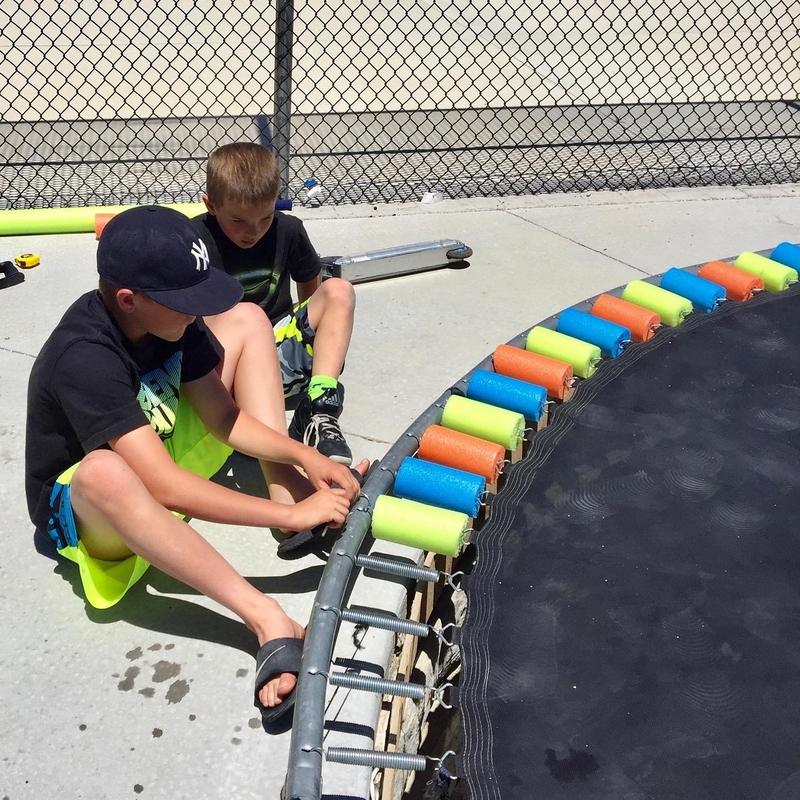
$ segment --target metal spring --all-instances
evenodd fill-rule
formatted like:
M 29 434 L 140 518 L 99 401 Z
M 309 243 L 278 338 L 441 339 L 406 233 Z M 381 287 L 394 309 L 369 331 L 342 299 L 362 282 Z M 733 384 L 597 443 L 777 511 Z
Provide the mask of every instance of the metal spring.
M 426 756 L 408 753 L 375 751 L 363 750 L 354 748 L 332 747 L 325 752 L 326 759 L 331 762 L 355 765 L 359 766 L 421 771 L 426 769 L 428 760 Z
M 408 564 L 380 557 L 365 555 L 359 555 L 356 561 L 357 565 L 363 569 L 371 569 L 393 575 L 418 580 L 432 582 L 438 581 L 440 574 L 438 570 L 431 568 Z
M 358 690 L 373 692 L 380 695 L 386 694 L 415 699 L 423 699 L 427 688 L 421 685 L 409 683 L 404 681 L 396 681 L 349 673 L 329 673 L 329 682 L 333 685 Z
M 408 634 L 420 637 L 426 637 L 430 629 L 427 624 L 410 620 L 404 620 L 385 613 L 366 609 L 356 611 L 349 608 L 345 608 L 340 611 L 342 621 L 358 623 L 389 631 Z

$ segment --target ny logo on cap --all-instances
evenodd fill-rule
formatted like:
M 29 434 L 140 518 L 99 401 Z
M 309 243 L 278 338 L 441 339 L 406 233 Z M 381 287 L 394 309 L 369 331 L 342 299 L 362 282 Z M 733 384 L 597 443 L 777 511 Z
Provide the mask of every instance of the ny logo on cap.
M 210 261 L 207 248 L 203 240 L 198 238 L 198 241 L 192 244 L 191 252 L 196 261 L 196 271 L 205 271 L 208 269 Z

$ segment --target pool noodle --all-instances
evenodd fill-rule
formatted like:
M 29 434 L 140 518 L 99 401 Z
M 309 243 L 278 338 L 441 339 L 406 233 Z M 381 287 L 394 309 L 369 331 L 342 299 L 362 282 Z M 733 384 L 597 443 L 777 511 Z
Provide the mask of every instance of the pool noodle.
M 798 272 L 793 268 L 749 251 L 745 251 L 735 260 L 735 266 L 746 271 L 759 276 L 764 280 L 764 284 L 767 291 L 774 292 L 784 291 L 791 284 L 798 280 Z
M 439 508 L 409 500 L 382 495 L 375 500 L 372 516 L 372 533 L 375 538 L 454 557 L 460 553 L 464 543 L 469 517 L 465 514 Z
M 119 205 L 117 206 L 90 206 L 78 208 L 30 209 L 0 211 L 0 236 L 9 235 L 22 235 L 95 232 L 95 215 L 100 214 L 117 214 L 135 205 Z M 163 204 L 190 217 L 198 215 L 206 209 L 203 203 L 183 203 L 179 204 Z
M 478 515 L 483 494 L 486 489 L 486 480 L 482 476 L 413 457 L 405 457 L 395 477 L 393 493 L 396 497 L 411 500 L 462 513 L 474 518 Z
M 719 284 L 725 288 L 728 299 L 737 302 L 742 302 L 751 298 L 755 292 L 765 290 L 763 278 L 722 261 L 716 260 L 708 263 L 701 267 L 697 274 L 701 277 Z
M 660 316 L 655 312 L 651 310 L 609 294 L 601 294 L 595 301 L 592 307 L 592 315 L 623 326 L 629 329 L 633 340 L 639 342 L 647 341 L 654 335 L 655 331 L 661 324 Z
M 525 419 L 535 422 L 539 422 L 546 410 L 547 392 L 544 387 L 486 370 L 476 370 L 468 382 L 466 393 L 468 398 L 513 411 L 522 414 Z
M 659 287 L 689 299 L 696 310 L 706 313 L 713 311 L 728 298 L 724 287 L 705 278 L 676 268 L 671 268 L 661 276 Z
M 649 309 L 659 314 L 663 324 L 670 326 L 677 326 L 694 310 L 690 300 L 674 293 L 640 280 L 634 280 L 627 284 L 622 293 L 623 299 Z
M 505 448 L 501 445 L 438 425 L 430 425 L 422 435 L 417 456 L 421 459 L 479 475 L 492 484 L 497 483 L 505 457 Z
M 12 209 L 0 211 L 0 236 L 12 236 L 69 233 L 88 233 L 95 232 L 95 218 L 97 214 L 114 215 L 140 204 L 129 205 L 94 206 L 38 209 Z M 160 204 L 179 211 L 189 217 L 194 217 L 206 211 L 204 203 L 166 203 Z M 289 210 L 293 207 L 291 199 L 277 199 L 275 208 L 279 210 Z
M 627 327 L 615 323 L 573 308 L 567 308 L 560 314 L 556 328 L 557 332 L 585 341 L 598 346 L 604 356 L 615 358 L 621 354 L 626 344 L 630 342 L 632 337 L 631 332 Z
M 526 349 L 532 352 L 569 363 L 572 367 L 575 375 L 584 378 L 588 378 L 596 371 L 597 365 L 602 359 L 601 350 L 597 345 L 558 332 L 542 326 L 535 326 L 528 334 L 526 341 Z
M 521 414 L 456 395 L 451 395 L 446 402 L 443 410 L 441 424 L 445 427 L 502 445 L 506 450 L 513 451 L 520 446 L 524 435 L 525 423 L 524 418 Z
M 512 345 L 502 344 L 497 346 L 493 354 L 493 365 L 496 373 L 543 386 L 550 396 L 563 401 L 571 388 L 574 378 L 572 365 Z

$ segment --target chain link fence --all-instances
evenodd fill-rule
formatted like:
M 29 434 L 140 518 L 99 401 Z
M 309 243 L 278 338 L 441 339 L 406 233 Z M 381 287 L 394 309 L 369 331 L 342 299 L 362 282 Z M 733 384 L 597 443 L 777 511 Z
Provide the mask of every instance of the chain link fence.
M 282 167 L 284 196 L 305 203 L 304 180 L 313 176 L 323 185 L 323 200 L 337 203 L 417 200 L 437 185 L 452 197 L 686 185 L 757 184 L 800 180 L 800 65 L 794 48 L 800 0 L 401 0 L 275 0 L 275 5 L 239 0 L 23 0 L 0 7 L 0 208 L 15 208 L 195 201 L 203 194 L 205 157 L 219 144 L 243 139 L 273 145 Z

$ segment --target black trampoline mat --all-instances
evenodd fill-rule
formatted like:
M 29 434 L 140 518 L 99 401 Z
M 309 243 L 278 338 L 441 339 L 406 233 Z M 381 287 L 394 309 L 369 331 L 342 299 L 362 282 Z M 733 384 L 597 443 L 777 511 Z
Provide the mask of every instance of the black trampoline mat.
M 573 400 L 558 407 L 524 461 L 514 467 L 476 543 L 479 558 L 468 583 L 468 613 L 463 633 L 461 701 L 465 740 L 462 768 L 473 798 L 588 800 L 797 800 L 800 796 L 800 418 L 800 302 L 794 289 L 691 318 L 676 329 L 663 329 L 652 342 L 633 346 L 619 359 L 604 362 L 594 377 L 582 383 Z

